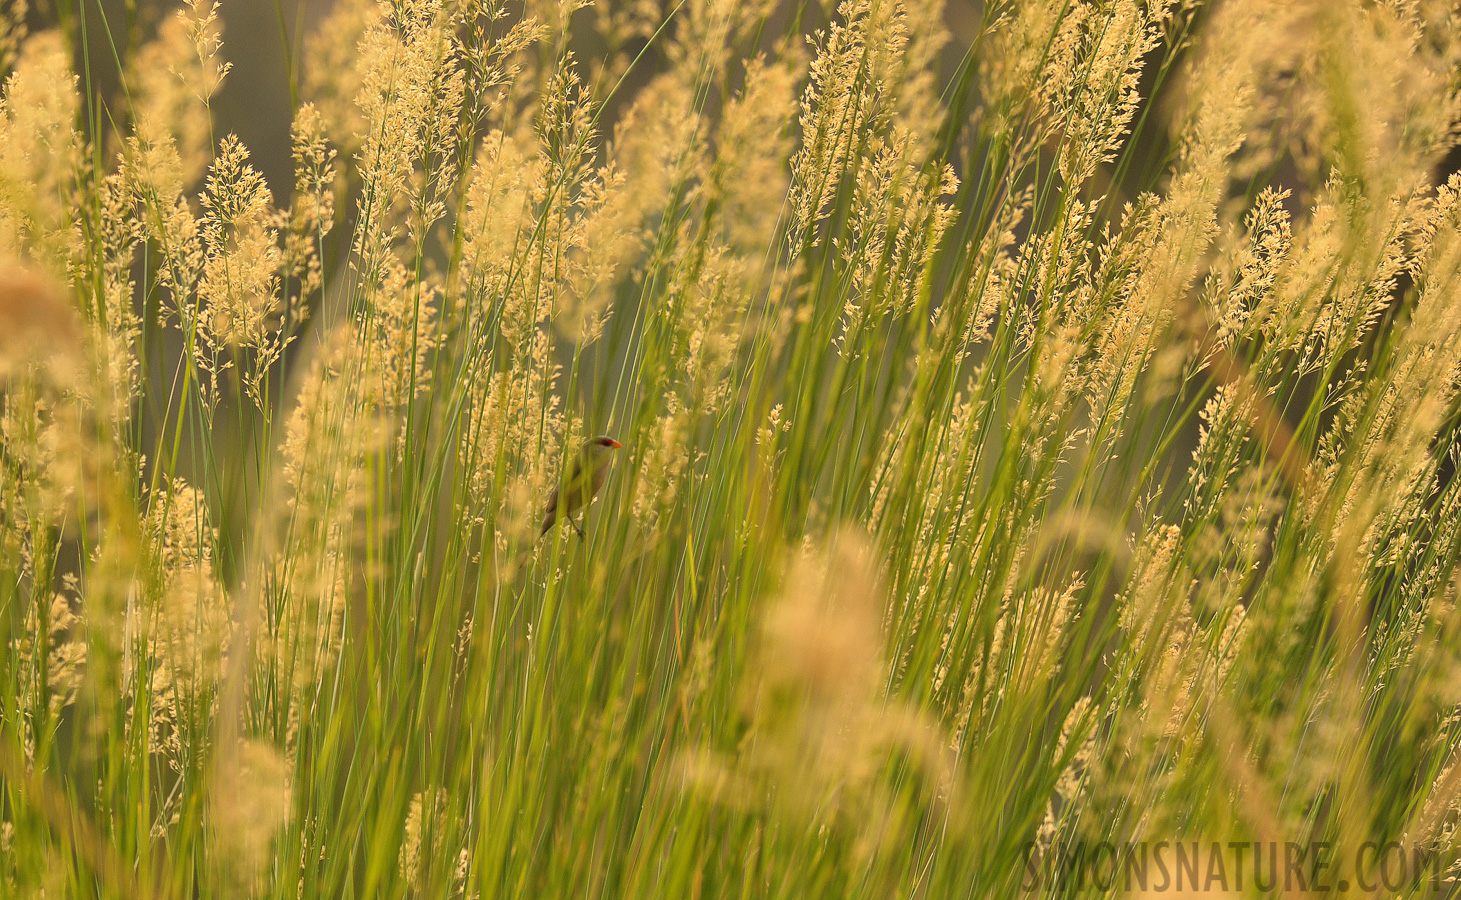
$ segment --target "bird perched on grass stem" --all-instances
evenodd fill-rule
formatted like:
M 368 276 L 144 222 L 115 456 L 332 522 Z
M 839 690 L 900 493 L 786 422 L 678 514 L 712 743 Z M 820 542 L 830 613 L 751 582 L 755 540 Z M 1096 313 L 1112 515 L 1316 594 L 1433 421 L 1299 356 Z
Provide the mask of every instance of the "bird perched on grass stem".
M 579 535 L 583 538 L 583 531 L 572 519 L 573 515 L 588 505 L 606 481 L 615 450 L 624 446 L 612 437 L 602 435 L 585 440 L 575 457 L 565 463 L 564 477 L 545 507 L 540 537 L 548 532 L 560 518 L 567 519 Z

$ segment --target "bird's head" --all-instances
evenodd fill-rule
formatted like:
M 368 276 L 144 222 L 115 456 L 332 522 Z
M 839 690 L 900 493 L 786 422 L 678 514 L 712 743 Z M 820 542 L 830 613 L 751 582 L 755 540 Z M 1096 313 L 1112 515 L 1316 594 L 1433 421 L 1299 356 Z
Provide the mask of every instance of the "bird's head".
M 623 446 L 618 440 L 606 435 L 601 435 L 587 440 L 584 445 L 584 454 L 596 458 L 604 458 Z

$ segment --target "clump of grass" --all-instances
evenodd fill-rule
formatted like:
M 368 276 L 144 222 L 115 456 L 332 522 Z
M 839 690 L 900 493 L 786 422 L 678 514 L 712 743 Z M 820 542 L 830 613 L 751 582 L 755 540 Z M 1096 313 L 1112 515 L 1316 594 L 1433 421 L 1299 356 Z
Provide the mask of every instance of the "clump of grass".
M 291 72 L 293 185 L 269 185 L 239 138 L 212 132 L 229 50 L 214 4 L 195 0 L 114 43 L 123 85 L 111 95 L 71 67 L 85 22 L 7 7 L 0 33 L 0 887 L 12 897 L 983 896 L 1019 893 L 1029 864 L 1085 843 L 1195 839 L 1333 842 L 1341 860 L 1369 841 L 1448 847 L 1461 816 L 1457 678 L 1461 344 L 1461 175 L 1454 175 L 1461 35 L 1443 4 L 1074 2 L 615 3 L 336 2 Z M 609 432 L 626 445 L 579 538 L 562 529 L 538 539 L 538 512 L 584 436 Z

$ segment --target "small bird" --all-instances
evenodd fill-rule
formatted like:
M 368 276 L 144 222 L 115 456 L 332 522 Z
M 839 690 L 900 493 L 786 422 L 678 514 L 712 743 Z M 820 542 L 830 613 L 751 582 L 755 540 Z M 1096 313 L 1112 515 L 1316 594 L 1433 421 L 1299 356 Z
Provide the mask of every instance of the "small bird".
M 560 518 L 565 518 L 582 538 L 584 532 L 572 518 L 575 513 L 587 506 L 603 486 L 607 478 L 615 450 L 622 448 L 622 444 L 610 436 L 601 435 L 585 441 L 570 464 L 565 464 L 565 476 L 544 509 L 540 536 L 545 535 Z

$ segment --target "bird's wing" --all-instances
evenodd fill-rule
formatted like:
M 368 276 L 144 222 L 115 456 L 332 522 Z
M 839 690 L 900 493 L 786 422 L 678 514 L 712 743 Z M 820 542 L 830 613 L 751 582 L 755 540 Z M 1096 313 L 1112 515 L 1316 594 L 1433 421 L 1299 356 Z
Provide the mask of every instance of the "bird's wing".
M 590 482 L 588 489 L 588 493 L 590 497 L 596 496 L 608 478 L 610 459 L 602 459 L 597 462 L 589 476 Z
M 547 499 L 543 512 L 543 522 L 540 532 L 545 533 L 557 521 L 560 506 L 566 515 L 571 515 L 583 501 L 577 495 L 582 493 L 582 488 L 584 461 L 581 455 L 573 460 L 566 477 L 560 481 L 556 488 Z
M 575 508 L 582 501 L 577 495 L 582 492 L 585 473 L 584 474 L 585 460 L 581 454 L 574 459 L 568 475 L 561 487 L 561 492 L 567 498 L 572 498 L 564 501 L 570 510 Z

